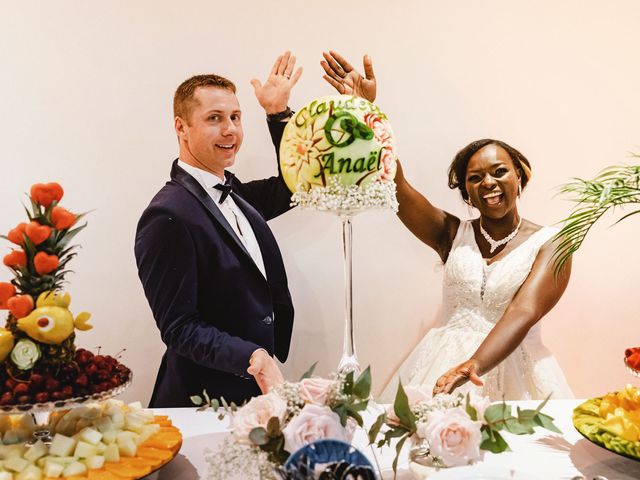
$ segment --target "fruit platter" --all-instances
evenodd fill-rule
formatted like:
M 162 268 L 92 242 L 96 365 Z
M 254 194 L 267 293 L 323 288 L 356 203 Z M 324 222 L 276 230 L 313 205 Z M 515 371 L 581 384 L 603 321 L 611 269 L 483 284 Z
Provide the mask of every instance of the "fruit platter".
M 627 385 L 624 390 L 610 393 L 601 397 L 589 399 L 574 409 L 573 416 L 573 423 L 577 430 L 590 441 L 610 451 L 635 460 L 640 460 L 640 389 L 632 385 Z M 625 352 L 624 362 L 627 369 L 635 376 L 640 376 L 640 348 L 628 348 Z
M 33 184 L 28 195 L 30 208 L 25 207 L 28 218 L 1 236 L 10 243 L 11 250 L 2 259 L 14 278 L 0 282 L 0 310 L 8 310 L 5 327 L 0 329 L 0 480 L 35 480 L 55 478 L 110 480 L 142 478 L 171 460 L 179 450 L 182 440 L 181 434 L 166 417 L 157 417 L 138 402 L 127 405 L 112 398 L 124 391 L 132 382 L 132 371 L 120 361 L 121 352 L 113 355 L 76 347 L 76 333 L 92 329 L 89 312 L 71 313 L 71 294 L 63 289 L 69 261 L 76 255 L 77 246 L 69 243 L 87 224 L 78 224 L 85 215 L 73 213 L 59 205 L 64 193 L 59 183 Z

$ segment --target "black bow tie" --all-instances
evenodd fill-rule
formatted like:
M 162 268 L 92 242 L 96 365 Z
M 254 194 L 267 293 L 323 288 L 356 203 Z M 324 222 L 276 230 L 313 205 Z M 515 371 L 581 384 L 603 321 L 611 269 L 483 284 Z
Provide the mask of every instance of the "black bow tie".
M 226 182 L 224 184 L 220 183 L 214 185 L 214 188 L 222 192 L 220 197 L 219 204 L 222 204 L 230 193 L 232 192 L 231 178 L 227 178 Z

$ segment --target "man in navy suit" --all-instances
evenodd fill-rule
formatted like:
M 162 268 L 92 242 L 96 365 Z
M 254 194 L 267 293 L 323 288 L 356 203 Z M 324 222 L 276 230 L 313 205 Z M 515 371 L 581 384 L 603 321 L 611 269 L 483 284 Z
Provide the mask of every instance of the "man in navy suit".
M 167 350 L 163 356 L 150 403 L 150 407 L 174 407 L 191 406 L 190 397 L 206 390 L 211 397 L 220 397 L 238 403 L 267 390 L 283 380 L 272 354 L 284 363 L 288 355 L 294 313 L 281 254 L 275 239 L 266 222 L 290 209 L 291 193 L 280 176 L 243 183 L 225 169 L 233 165 L 243 139 L 240 108 L 232 82 L 216 75 L 198 75 L 187 80 L 178 87 L 174 99 L 174 124 L 179 143 L 179 158 L 173 162 L 170 180 L 156 195 L 140 217 L 135 242 L 135 252 L 139 276 Z M 258 101 L 267 113 L 269 130 L 277 152 L 284 127 L 292 113 L 288 106 L 290 92 L 302 73 L 301 67 L 294 72 L 295 57 L 286 51 L 276 61 L 266 82 L 252 81 Z

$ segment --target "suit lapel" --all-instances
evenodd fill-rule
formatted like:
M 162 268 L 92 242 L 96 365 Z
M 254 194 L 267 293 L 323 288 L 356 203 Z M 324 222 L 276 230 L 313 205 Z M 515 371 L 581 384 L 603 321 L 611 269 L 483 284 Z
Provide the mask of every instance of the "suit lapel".
M 177 161 L 175 161 L 172 168 L 171 175 L 172 179 L 181 185 L 197 198 L 227 233 L 234 242 L 247 256 L 255 266 L 255 263 L 244 245 L 217 206 L 209 195 L 193 177 L 177 165 Z

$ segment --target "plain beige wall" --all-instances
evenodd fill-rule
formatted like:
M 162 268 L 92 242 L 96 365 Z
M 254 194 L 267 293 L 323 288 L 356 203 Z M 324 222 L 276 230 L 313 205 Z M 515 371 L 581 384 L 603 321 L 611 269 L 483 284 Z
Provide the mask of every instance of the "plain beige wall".
M 2 164 L 0 231 L 7 231 L 23 218 L 20 203 L 32 182 L 57 180 L 67 189 L 63 205 L 75 211 L 91 210 L 88 229 L 77 238 L 83 248 L 71 265 L 75 273 L 69 277 L 73 311 L 92 310 L 96 329 L 78 336 L 78 344 L 112 353 L 126 347 L 123 357 L 136 376 L 125 398 L 148 400 L 163 348 L 137 277 L 133 253 L 135 227 L 141 211 L 166 180 L 178 147 L 172 127 L 171 97 L 176 86 L 192 73 L 215 72 L 235 80 L 244 114 L 245 140 L 235 172 L 245 180 L 274 173 L 274 155 L 263 116 L 248 81 L 255 76 L 264 79 L 278 53 L 291 47 L 305 71 L 291 99 L 292 108 L 332 91 L 321 79 L 320 52 L 333 47 L 359 64 L 363 53 L 372 54 L 379 81 L 378 103 L 390 116 L 407 176 L 436 204 L 467 218 L 468 209 L 446 185 L 446 169 L 455 152 L 472 140 L 488 136 L 503 139 L 520 149 L 532 161 L 534 176 L 520 204 L 525 217 L 542 224 L 553 223 L 567 214 L 571 204 L 553 196 L 555 187 L 574 176 L 591 176 L 607 164 L 629 161 L 628 151 L 640 151 L 640 66 L 638 62 L 640 3 L 636 1 L 456 1 L 226 1 L 109 1 L 3 2 L 0 13 L 0 89 L 2 112 L 0 123 L 0 156 Z M 624 347 L 639 344 L 637 307 L 640 258 L 638 217 L 608 230 L 612 216 L 597 226 L 575 260 L 572 282 L 560 304 L 544 320 L 543 337 L 558 357 L 578 397 L 592 396 L 620 388 L 632 379 L 621 366 Z M 354 219 L 354 301 L 358 352 L 362 364 L 372 364 L 376 389 L 380 389 L 398 363 L 433 320 L 439 306 L 441 273 L 436 254 L 417 241 L 390 212 L 371 212 Z M 323 375 L 336 367 L 342 346 L 343 279 L 339 220 L 324 213 L 293 211 L 270 223 L 283 252 L 297 313 L 290 358 L 283 370 L 289 378 L 296 378 L 316 359 Z

